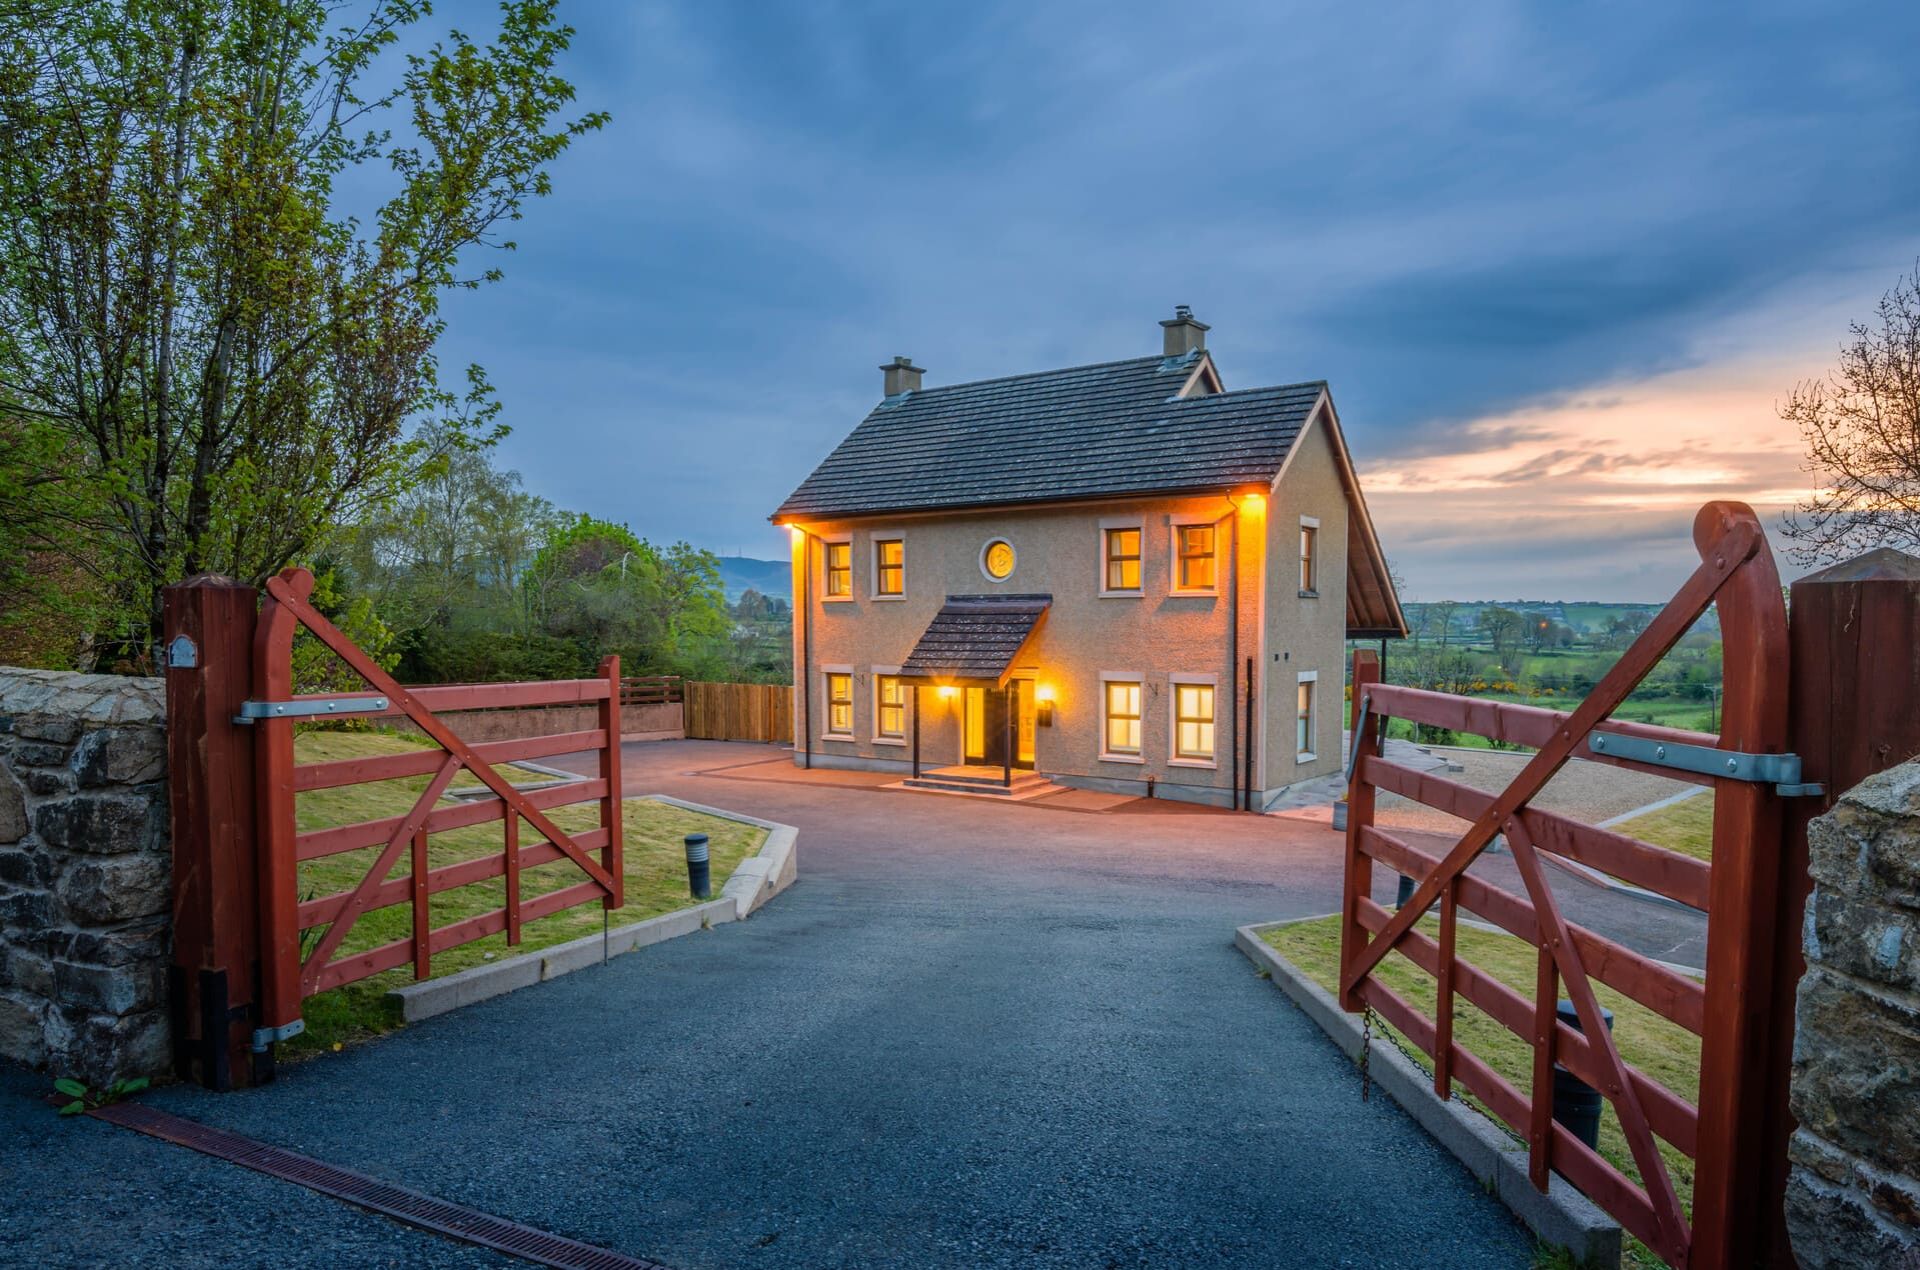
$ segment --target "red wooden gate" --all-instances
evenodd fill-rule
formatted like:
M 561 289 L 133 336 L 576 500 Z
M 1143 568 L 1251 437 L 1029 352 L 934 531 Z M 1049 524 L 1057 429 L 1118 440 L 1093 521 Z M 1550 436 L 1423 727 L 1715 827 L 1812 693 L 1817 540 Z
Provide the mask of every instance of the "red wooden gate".
M 273 1040 L 297 1030 L 303 997 L 410 963 L 417 979 L 428 976 L 433 954 L 498 932 L 517 945 L 523 923 L 592 900 L 614 910 L 623 904 L 618 657 L 607 657 L 595 679 L 403 688 L 311 606 L 312 574 L 296 568 L 270 580 L 255 636 L 252 715 L 255 734 L 261 918 L 259 1022 Z M 440 749 L 295 766 L 293 723 L 331 712 L 375 717 L 405 715 Z M 295 794 L 422 774 L 432 778 L 405 816 L 304 832 L 295 827 Z M 436 716 L 436 711 L 574 704 L 599 702 L 598 726 L 587 731 L 469 745 Z M 370 691 L 326 698 L 292 695 L 290 656 L 297 628 L 303 626 L 367 682 Z M 583 751 L 599 751 L 598 774 L 592 779 L 521 792 L 494 770 L 494 764 Z M 301 898 L 299 863 L 370 847 L 380 849 L 363 878 L 351 891 Z M 505 878 L 504 907 L 436 929 L 429 918 L 432 894 L 496 877 Z M 495 821 L 503 824 L 501 853 L 434 868 L 428 862 L 431 833 Z M 334 957 L 356 921 L 370 911 L 400 904 L 412 905 L 412 935 L 347 957 Z M 522 902 L 521 871 L 563 858 L 579 867 L 583 880 Z M 587 832 L 564 833 L 544 813 L 552 808 L 592 801 L 599 805 L 599 827 Z M 463 768 L 496 796 L 449 807 L 437 804 Z M 519 838 L 523 818 L 543 840 L 524 845 Z M 410 871 L 390 877 L 403 852 L 410 855 Z M 317 930 L 304 957 L 302 933 Z
M 1775 1030 L 1793 1021 L 1773 1016 L 1771 982 L 1783 793 L 1799 793 L 1791 761 L 1775 761 L 1787 743 L 1787 625 L 1777 574 L 1760 523 L 1742 503 L 1713 503 L 1699 513 L 1693 535 L 1703 563 L 1573 714 L 1381 684 L 1371 655 L 1356 656 L 1353 687 L 1356 712 L 1341 950 L 1341 1003 L 1349 1011 L 1373 1010 L 1433 1058 L 1435 1094 L 1447 1099 L 1456 1081 L 1529 1143 L 1531 1180 L 1541 1189 L 1556 1170 L 1676 1268 L 1751 1265 L 1766 1208 L 1764 1172 L 1768 1050 Z M 1556 771 L 1575 756 L 1712 786 L 1715 801 L 1711 865 L 1528 805 Z M 1564 919 L 1542 873 L 1541 852 L 1568 858 L 1708 913 L 1705 984 Z M 1723 639 L 1726 708 L 1719 737 L 1608 718 L 1710 604 L 1717 602 Z M 1381 720 L 1391 716 L 1539 749 L 1508 787 L 1497 796 L 1389 762 L 1380 754 Z M 1596 979 L 1702 1038 L 1700 1086 L 1692 1103 L 1623 1061 L 1599 1010 L 1590 981 Z M 1637 1183 L 1552 1120 L 1552 1070 L 1557 1061 L 1611 1102 L 1639 1175 Z M 1463 910 L 1536 946 L 1538 976 L 1531 999 L 1456 955 L 1454 935 Z M 1524 1093 L 1452 1037 L 1455 998 L 1463 999 L 1522 1038 L 1534 1051 L 1530 1089 Z M 1388 790 L 1472 823 L 1442 858 L 1374 824 L 1375 790 Z M 1390 950 L 1433 975 L 1437 993 L 1429 1015 L 1372 974 Z M 1527 895 L 1518 896 L 1466 871 L 1498 834 L 1504 834 Z M 1375 860 L 1419 882 L 1409 902 L 1394 914 L 1370 898 Z M 1693 1212 L 1684 1213 L 1655 1137 L 1696 1161 Z M 1562 989 L 1577 1008 L 1579 1030 L 1556 1020 Z M 1437 938 L 1414 925 L 1438 901 Z

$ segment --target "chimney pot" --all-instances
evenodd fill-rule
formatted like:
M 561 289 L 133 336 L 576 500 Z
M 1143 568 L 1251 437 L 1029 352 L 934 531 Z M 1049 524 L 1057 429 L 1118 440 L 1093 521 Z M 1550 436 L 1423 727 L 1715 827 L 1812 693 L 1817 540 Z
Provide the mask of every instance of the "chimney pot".
M 880 367 L 884 373 L 884 395 L 889 398 L 905 393 L 920 390 L 923 369 L 913 365 L 910 358 L 905 356 L 896 356 L 893 361 Z
M 1164 356 L 1179 357 L 1195 351 L 1203 351 L 1205 347 L 1205 333 L 1210 327 L 1194 318 L 1190 305 L 1178 304 L 1173 319 L 1162 320 Z

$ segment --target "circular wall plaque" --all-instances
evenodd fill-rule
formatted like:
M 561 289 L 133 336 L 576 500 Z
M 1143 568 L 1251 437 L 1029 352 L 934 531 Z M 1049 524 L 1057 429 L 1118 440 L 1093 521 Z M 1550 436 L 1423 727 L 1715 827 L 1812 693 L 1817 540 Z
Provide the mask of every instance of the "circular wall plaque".
M 1011 544 L 1003 539 L 992 539 L 982 548 L 981 569 L 990 580 L 1003 581 L 1013 573 L 1016 562 L 1016 554 Z

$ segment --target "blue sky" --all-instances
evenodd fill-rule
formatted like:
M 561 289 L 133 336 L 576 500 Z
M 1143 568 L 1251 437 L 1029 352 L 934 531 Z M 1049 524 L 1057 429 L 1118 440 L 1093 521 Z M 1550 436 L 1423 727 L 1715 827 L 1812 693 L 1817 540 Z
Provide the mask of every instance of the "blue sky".
M 785 550 L 764 517 L 879 397 L 880 361 L 909 353 L 934 384 L 1151 353 L 1174 303 L 1195 307 L 1229 388 L 1328 378 L 1386 543 L 1413 596 L 1663 599 L 1690 565 L 1685 526 L 1699 501 L 1730 494 L 1774 511 L 1808 483 L 1772 405 L 1795 380 L 1820 372 L 1853 321 L 1920 255 L 1920 6 L 1301 5 L 580 3 L 562 8 L 579 33 L 565 66 L 583 108 L 611 111 L 611 125 L 579 142 L 555 170 L 555 194 L 530 210 L 501 284 L 451 302 L 444 360 L 487 365 L 515 427 L 501 458 L 556 504 L 628 522 L 640 535 L 769 557 Z

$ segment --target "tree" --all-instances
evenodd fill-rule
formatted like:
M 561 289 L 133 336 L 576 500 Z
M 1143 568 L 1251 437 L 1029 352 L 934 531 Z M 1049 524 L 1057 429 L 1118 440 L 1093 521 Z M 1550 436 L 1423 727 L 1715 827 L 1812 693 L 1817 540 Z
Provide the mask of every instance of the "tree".
M 441 388 L 435 354 L 443 293 L 499 279 L 466 259 L 476 247 L 512 248 L 500 233 L 549 187 L 548 168 L 575 137 L 603 125 L 601 113 L 555 123 L 574 90 L 551 71 L 573 32 L 555 21 L 554 0 L 506 0 L 496 41 L 483 46 L 456 30 L 387 69 L 381 57 L 430 12 L 428 0 L 371 0 L 358 23 L 329 28 L 340 7 L 329 0 L 29 0 L 8 5 L 0 21 L 0 363 L 0 398 L 55 461 L 57 480 L 33 492 L 61 529 L 48 545 L 70 550 L 120 606 L 123 647 L 149 648 L 159 635 L 159 587 L 187 573 L 208 569 L 256 583 L 315 549 L 329 528 L 404 489 L 424 457 L 406 438 L 410 421 L 440 413 L 453 425 L 485 414 L 486 381 L 475 373 L 464 395 Z M 357 170 L 356 187 L 387 183 L 362 217 L 336 207 L 336 187 Z M 365 79 L 390 85 L 362 97 Z
M 1852 324 L 1850 341 L 1841 347 L 1838 366 L 1825 377 L 1796 384 L 1778 414 L 1799 427 L 1807 452 L 1806 468 L 1819 481 L 1819 488 L 1786 518 L 1786 533 L 1797 542 L 1790 552 L 1803 565 L 1838 560 L 1881 545 L 1920 550 L 1920 264 L 1881 298 L 1873 322 Z
M 1488 606 L 1479 613 L 1478 625 L 1490 643 L 1492 650 L 1502 669 L 1511 672 L 1517 664 L 1514 659 L 1518 643 L 1527 620 L 1522 614 L 1501 606 Z

